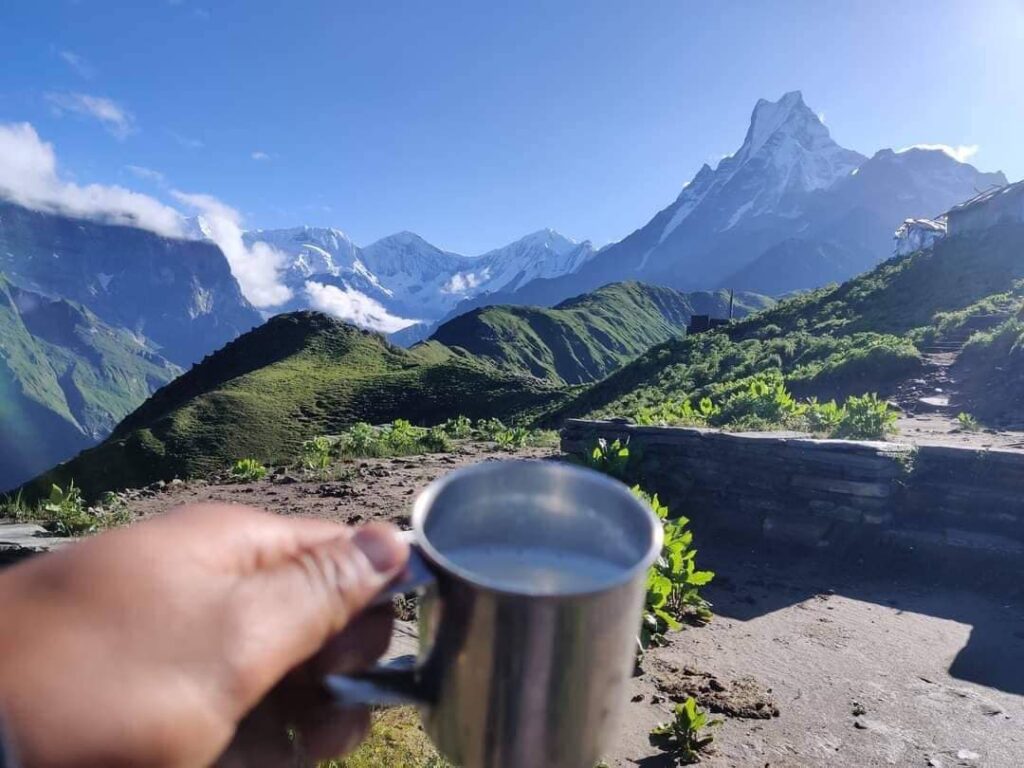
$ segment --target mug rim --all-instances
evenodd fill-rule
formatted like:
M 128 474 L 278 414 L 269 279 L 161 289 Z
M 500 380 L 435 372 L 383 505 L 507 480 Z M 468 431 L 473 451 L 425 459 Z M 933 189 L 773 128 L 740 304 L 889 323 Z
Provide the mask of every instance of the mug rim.
M 512 596 L 553 599 L 577 597 L 605 593 L 630 583 L 641 573 L 645 573 L 661 554 L 664 532 L 661 522 L 650 507 L 634 494 L 624 483 L 591 469 L 571 464 L 544 460 L 516 459 L 478 463 L 457 469 L 429 483 L 415 500 L 411 520 L 412 531 L 419 549 L 439 568 L 445 573 L 482 590 Z M 630 566 L 624 567 L 616 578 L 585 588 L 560 590 L 553 592 L 508 588 L 454 562 L 434 546 L 425 533 L 425 525 L 438 496 L 446 487 L 466 477 L 499 471 L 510 466 L 526 466 L 535 467 L 542 471 L 568 474 L 593 485 L 604 486 L 603 491 L 627 503 L 646 517 L 651 533 L 649 545 L 643 556 Z

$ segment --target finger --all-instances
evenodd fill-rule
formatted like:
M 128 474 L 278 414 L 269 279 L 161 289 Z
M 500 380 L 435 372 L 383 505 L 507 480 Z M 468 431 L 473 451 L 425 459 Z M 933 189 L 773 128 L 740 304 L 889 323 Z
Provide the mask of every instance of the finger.
M 368 735 L 371 725 L 370 711 L 366 708 L 340 708 L 335 705 L 328 704 L 305 711 L 295 722 L 295 729 L 300 739 L 301 746 L 307 757 L 314 760 L 321 760 L 340 757 L 353 751 Z
M 388 605 L 365 612 L 360 615 L 339 634 L 329 640 L 310 662 L 310 672 L 318 677 L 330 673 L 350 673 L 363 670 L 382 656 L 390 644 L 394 620 L 392 610 Z
M 354 535 L 338 537 L 303 549 L 282 563 L 241 580 L 233 604 L 234 644 L 233 655 L 239 674 L 233 683 L 238 704 L 247 709 L 260 699 L 290 670 L 309 659 L 332 637 L 342 631 L 403 568 L 408 557 L 408 547 L 392 525 L 370 524 L 358 530 Z

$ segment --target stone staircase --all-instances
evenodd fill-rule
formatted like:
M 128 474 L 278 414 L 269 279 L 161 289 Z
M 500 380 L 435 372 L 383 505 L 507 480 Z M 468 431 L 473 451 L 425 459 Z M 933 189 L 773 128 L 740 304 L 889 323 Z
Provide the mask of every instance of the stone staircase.
M 1010 313 L 985 313 L 969 317 L 958 330 L 933 341 L 921 348 L 924 365 L 921 376 L 900 383 L 890 399 L 908 414 L 934 413 L 954 417 L 959 410 L 956 404 L 957 384 L 949 371 L 971 336 L 976 332 L 992 328 L 1010 317 Z

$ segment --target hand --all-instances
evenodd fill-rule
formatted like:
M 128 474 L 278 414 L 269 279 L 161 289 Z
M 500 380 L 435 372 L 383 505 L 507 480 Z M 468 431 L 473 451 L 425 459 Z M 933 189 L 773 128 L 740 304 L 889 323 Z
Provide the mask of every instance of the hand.
M 372 524 L 357 530 L 319 520 L 278 517 L 234 505 L 205 505 L 186 508 L 134 526 L 92 538 L 0 572 L 0 722 L 23 767 L 45 766 L 268 766 L 294 763 L 297 748 L 310 758 L 330 757 L 352 749 L 364 736 L 369 722 L 366 710 L 341 710 L 325 700 L 318 683 L 325 671 L 354 671 L 365 667 L 385 651 L 391 632 L 391 609 L 362 612 L 375 595 L 404 567 L 409 551 L 390 525 Z M 298 734 L 297 744 L 288 740 L 288 728 Z

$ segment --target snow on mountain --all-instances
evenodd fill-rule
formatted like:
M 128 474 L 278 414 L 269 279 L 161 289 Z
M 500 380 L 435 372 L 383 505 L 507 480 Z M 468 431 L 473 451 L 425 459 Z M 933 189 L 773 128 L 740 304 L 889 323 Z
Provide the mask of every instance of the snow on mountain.
M 438 320 L 462 300 L 498 290 L 513 290 L 535 278 L 560 276 L 576 270 L 595 253 L 589 242 L 578 243 L 548 228 L 474 258 L 442 250 L 412 232 L 398 232 L 360 249 L 341 230 L 305 227 L 277 230 L 256 230 L 245 233 L 246 244 L 265 242 L 288 256 L 283 279 L 296 295 L 286 309 L 313 306 L 375 330 L 391 331 L 420 320 Z
M 841 147 L 831 137 L 827 128 L 805 103 L 799 90 L 785 94 L 776 103 L 761 99 L 756 103 L 745 139 L 738 151 L 722 160 L 714 171 L 705 163 L 692 182 L 684 188 L 675 204 L 672 216 L 662 231 L 658 242 L 662 244 L 707 197 L 718 198 L 718 217 L 728 216 L 719 228 L 731 229 L 743 219 L 768 212 L 778 215 L 794 212 L 801 194 L 828 187 L 858 167 L 866 158 L 858 153 Z
M 721 286 L 754 291 L 779 292 L 812 287 L 859 273 L 890 255 L 892 232 L 906 217 L 933 216 L 980 189 L 1006 181 L 1002 174 L 982 173 L 942 147 L 917 147 L 899 152 L 884 149 L 870 158 L 840 146 L 797 90 L 774 101 L 758 100 L 741 146 L 713 168 L 705 164 L 671 204 L 626 238 L 601 250 L 568 275 L 525 283 L 508 300 L 512 303 L 551 305 L 614 281 L 639 280 L 689 291 Z

